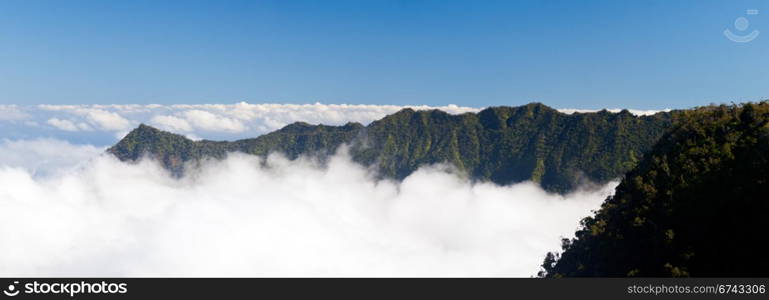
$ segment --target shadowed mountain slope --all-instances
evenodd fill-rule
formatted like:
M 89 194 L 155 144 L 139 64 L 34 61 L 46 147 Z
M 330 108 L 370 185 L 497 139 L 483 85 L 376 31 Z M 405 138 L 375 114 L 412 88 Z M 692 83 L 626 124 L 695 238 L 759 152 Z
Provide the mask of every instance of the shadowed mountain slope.
M 563 241 L 563 255 L 548 253 L 541 276 L 557 277 L 568 276 L 590 276 L 613 277 L 635 276 L 658 277 L 683 276 L 710 277 L 769 277 L 769 261 L 762 254 L 769 240 L 766 230 L 769 226 L 769 108 L 769 102 L 736 106 L 712 106 L 686 111 L 676 117 L 675 125 L 635 168 L 626 175 L 613 196 L 607 199 L 595 216 L 584 219 L 575 239 Z

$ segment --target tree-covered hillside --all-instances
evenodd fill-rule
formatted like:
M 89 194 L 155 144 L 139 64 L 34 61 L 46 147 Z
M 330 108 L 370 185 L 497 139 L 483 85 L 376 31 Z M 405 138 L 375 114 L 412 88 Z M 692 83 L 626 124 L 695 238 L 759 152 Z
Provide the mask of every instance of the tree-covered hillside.
M 505 184 L 530 180 L 537 182 L 549 191 L 566 192 L 585 181 L 603 183 L 620 176 L 630 169 L 670 126 L 673 113 L 661 113 L 651 116 L 635 116 L 626 111 L 615 113 L 606 112 L 565 114 L 541 104 L 534 103 L 518 107 L 491 107 L 478 112 L 453 115 L 438 110 L 420 111 L 405 109 L 364 126 L 353 122 L 343 126 L 310 125 L 305 123 L 294 123 L 274 132 L 256 138 L 229 142 L 193 141 L 143 125 L 136 129 L 108 151 L 122 160 L 135 160 L 146 154 L 161 160 L 169 169 L 181 174 L 185 162 L 207 157 L 223 158 L 227 152 L 237 151 L 259 155 L 281 152 L 293 158 L 303 154 L 325 156 L 334 153 L 342 143 L 350 145 L 350 154 L 354 160 L 367 166 L 375 166 L 383 177 L 402 179 L 423 165 L 446 162 L 451 163 L 471 178 Z
M 637 276 L 658 277 L 681 276 L 712 277 L 769 276 L 769 261 L 762 254 L 769 241 L 769 175 L 769 102 L 736 106 L 712 106 L 686 111 L 676 117 L 675 125 L 637 166 L 624 177 L 614 196 L 607 199 L 595 216 L 584 219 L 575 239 L 563 241 L 563 254 L 548 253 L 541 275 L 552 277 L 575 276 Z

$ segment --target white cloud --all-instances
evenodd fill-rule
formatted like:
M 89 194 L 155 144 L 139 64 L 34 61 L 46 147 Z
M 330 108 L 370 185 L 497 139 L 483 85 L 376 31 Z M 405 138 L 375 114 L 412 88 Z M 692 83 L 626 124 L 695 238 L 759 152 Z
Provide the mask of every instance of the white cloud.
M 206 111 L 197 109 L 193 109 L 184 112 L 183 114 L 190 124 L 204 131 L 225 132 L 233 132 L 237 133 L 245 131 L 246 127 L 242 122 Z
M 70 131 L 78 131 L 79 129 L 72 121 L 55 118 L 52 118 L 47 121 L 47 123 L 61 130 Z
M 91 130 L 95 128 L 99 130 L 113 132 L 118 131 L 124 131 L 128 129 L 132 126 L 132 122 L 126 119 L 116 112 L 112 112 L 100 109 L 86 108 L 75 106 L 38 106 L 43 110 L 56 112 L 63 116 L 67 119 L 55 117 L 48 119 L 47 123 L 52 126 L 61 130 L 70 131 Z
M 46 123 L 57 128 L 61 130 L 70 131 L 91 130 L 90 126 L 84 123 L 80 123 L 76 124 L 72 121 L 64 119 L 52 118 L 48 120 L 47 119 Z
M 80 164 L 86 163 L 90 159 L 95 157 L 104 152 L 104 149 L 88 145 L 74 145 L 68 142 L 60 140 L 43 138 L 29 140 L 0 140 L 0 167 L 11 167 L 22 168 L 35 175 L 50 175 L 73 168 Z
M 0 104 L 0 121 L 19 121 L 28 119 L 32 116 L 22 111 L 21 111 L 17 105 L 6 105 Z
M 324 168 L 307 159 L 291 161 L 272 155 L 265 166 L 254 156 L 233 155 L 224 161 L 206 163 L 201 170 L 179 180 L 171 179 L 157 164 L 147 161 L 135 165 L 122 163 L 109 156 L 100 156 L 77 168 L 53 177 L 33 177 L 24 164 L 9 164 L 0 154 L 0 207 L 5 215 L 0 220 L 0 276 L 403 276 L 529 276 L 536 273 L 545 253 L 557 249 L 562 236 L 571 236 L 582 218 L 599 205 L 616 183 L 610 184 L 597 191 L 582 191 L 563 196 L 546 193 L 532 183 L 501 186 L 483 183 L 473 184 L 436 167 L 421 169 L 400 183 L 374 180 L 366 169 L 349 161 L 345 155 L 338 155 Z M 51 145 L 41 148 L 54 149 L 62 145 L 49 141 Z M 24 151 L 22 145 L 7 151 Z
M 116 131 L 125 130 L 131 127 L 131 122 L 123 117 L 119 114 L 115 112 L 111 112 L 99 109 L 79 109 L 75 112 L 85 115 L 88 121 L 93 124 L 106 131 Z
M 150 124 L 162 129 L 174 132 L 188 132 L 193 130 L 192 126 L 188 123 L 185 119 L 173 116 L 161 115 L 156 115 L 150 120 Z

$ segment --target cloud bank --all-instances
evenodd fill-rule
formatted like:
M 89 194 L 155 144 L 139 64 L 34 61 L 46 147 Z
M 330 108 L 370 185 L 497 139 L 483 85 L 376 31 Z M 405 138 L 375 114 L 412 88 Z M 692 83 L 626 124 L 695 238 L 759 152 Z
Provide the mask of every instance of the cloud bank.
M 430 106 L 365 105 L 329 104 L 252 104 L 241 102 L 236 104 L 160 105 L 41 105 L 34 106 L 0 105 L 0 129 L 13 136 L 3 136 L 6 138 L 27 139 L 31 137 L 68 135 L 68 140 L 76 139 L 102 145 L 112 144 L 115 140 L 123 137 L 128 131 L 141 123 L 145 123 L 162 129 L 186 135 L 192 138 L 204 138 L 213 140 L 250 138 L 274 131 L 294 122 L 301 121 L 313 124 L 342 125 L 348 122 L 358 122 L 364 125 L 407 107 L 418 110 L 439 109 L 454 114 L 479 111 L 483 108 L 464 107 L 452 105 L 434 107 Z M 585 112 L 589 110 L 561 110 L 566 113 Z M 651 114 L 657 111 L 633 111 L 636 114 Z
M 310 159 L 287 160 L 279 156 L 271 156 L 264 163 L 254 156 L 232 155 L 224 161 L 207 163 L 200 169 L 180 179 L 172 179 L 153 161 L 144 161 L 138 164 L 121 163 L 110 156 L 95 154 L 94 147 L 69 145 L 59 141 L 4 141 L 0 153 L 17 152 L 16 156 L 0 155 L 0 210 L 5 214 L 0 220 L 0 276 L 439 276 L 530 276 L 535 274 L 546 252 L 559 249 L 560 237 L 571 237 L 581 218 L 598 207 L 617 183 L 612 183 L 598 190 L 580 191 L 564 196 L 546 193 L 532 182 L 503 186 L 486 183 L 473 184 L 438 166 L 422 168 L 401 182 L 375 180 L 367 170 L 352 162 L 342 152 L 323 167 Z M 40 150 L 25 159 L 26 148 L 53 149 L 68 146 L 67 152 L 84 160 L 59 169 L 55 176 L 35 176 L 35 158 L 57 155 Z
M 104 152 L 105 148 L 96 147 L 89 145 L 74 145 L 68 142 L 56 139 L 44 138 L 38 138 L 31 140 L 0 140 L 0 167 L 22 168 L 27 172 L 35 177 L 46 176 L 54 176 L 88 162 L 88 160 L 97 156 Z M 7 183 L 0 181 L 0 186 Z

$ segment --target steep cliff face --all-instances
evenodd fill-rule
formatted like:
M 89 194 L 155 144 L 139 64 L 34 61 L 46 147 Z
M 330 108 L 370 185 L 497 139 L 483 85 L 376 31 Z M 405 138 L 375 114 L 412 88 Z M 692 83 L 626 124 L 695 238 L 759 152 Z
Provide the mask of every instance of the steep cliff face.
M 637 117 L 628 112 L 612 113 L 604 111 L 593 113 L 563 114 L 538 102 L 518 107 L 491 107 L 477 113 L 453 115 L 438 110 L 420 111 L 405 109 L 364 126 L 355 122 L 341 126 L 310 125 L 305 123 L 294 123 L 274 132 L 255 138 L 231 142 L 193 141 L 143 125 L 132 132 L 108 151 L 122 160 L 130 161 L 148 155 L 160 160 L 170 169 L 177 173 L 182 172 L 184 162 L 198 160 L 204 157 L 223 158 L 227 152 L 237 151 L 258 155 L 281 152 L 292 158 L 302 155 L 316 155 L 322 157 L 332 154 L 343 144 L 349 145 L 352 159 L 367 166 L 375 166 L 383 177 L 402 179 L 423 165 L 446 162 L 451 163 L 474 180 L 488 180 L 502 184 L 533 180 L 548 190 L 558 192 L 568 192 L 583 181 L 603 183 L 620 176 L 632 167 L 671 124 L 671 113 L 661 113 L 651 116 Z
M 769 241 L 766 231 L 769 226 L 769 109 L 769 102 L 736 106 L 714 106 L 685 111 L 676 117 L 675 127 L 664 136 L 635 168 L 626 175 L 613 196 L 608 198 L 595 216 L 584 219 L 575 239 L 563 241 L 563 254 L 548 253 L 541 275 L 553 277 L 572 276 L 646 276 L 657 277 L 680 276 L 714 277 L 769 276 L 769 260 L 761 254 Z

